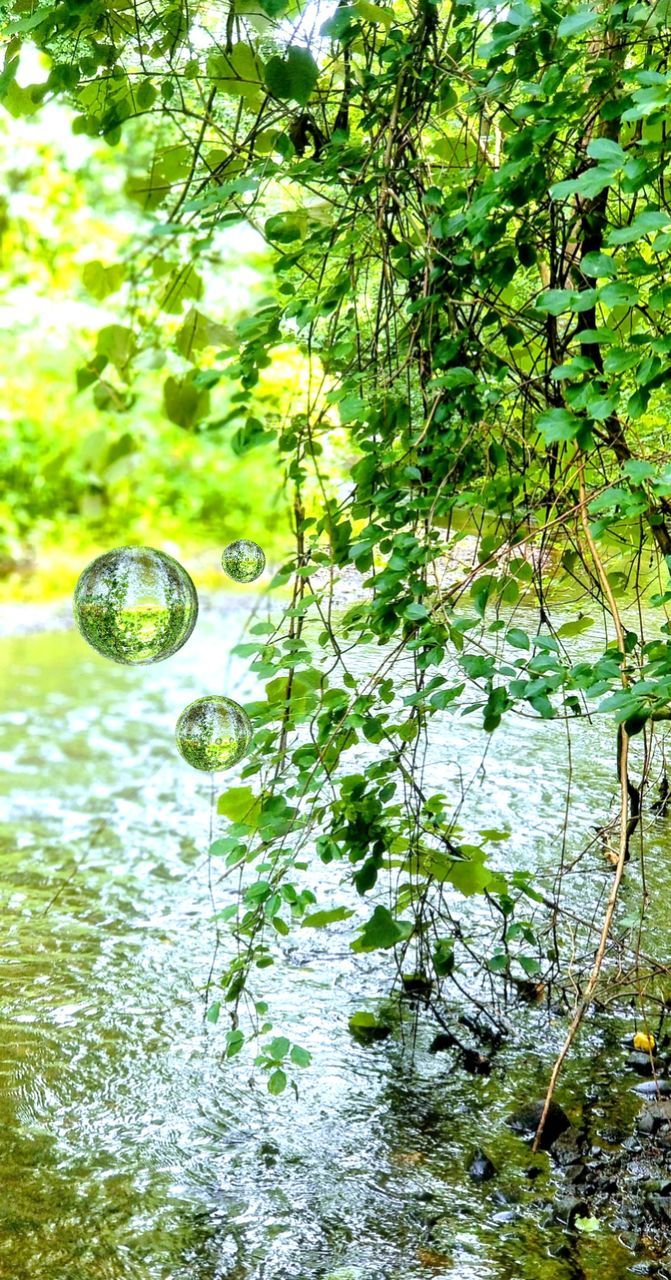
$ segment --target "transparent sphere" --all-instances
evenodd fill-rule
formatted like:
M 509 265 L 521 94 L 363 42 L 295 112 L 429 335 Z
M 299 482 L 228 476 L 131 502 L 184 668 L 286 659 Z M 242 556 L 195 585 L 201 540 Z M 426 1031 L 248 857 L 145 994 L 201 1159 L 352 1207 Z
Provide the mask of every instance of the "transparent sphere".
M 193 631 L 198 613 L 198 599 L 192 580 L 184 568 L 169 555 L 151 548 L 130 546 L 116 549 L 99 556 L 81 574 L 74 593 L 74 617 L 81 635 L 92 647 L 109 659 L 126 665 L 143 665 L 168 658 L 183 646 Z
M 253 581 L 260 576 L 266 566 L 266 557 L 261 547 L 254 540 L 240 539 L 229 544 L 225 549 L 222 555 L 222 565 L 226 573 L 237 582 L 248 583 Z
M 235 764 L 247 753 L 252 737 L 252 727 L 247 713 L 235 702 L 223 696 L 208 695 L 193 702 L 182 711 L 177 722 L 175 733 L 178 749 L 185 760 L 196 769 L 211 772 L 227 768 Z

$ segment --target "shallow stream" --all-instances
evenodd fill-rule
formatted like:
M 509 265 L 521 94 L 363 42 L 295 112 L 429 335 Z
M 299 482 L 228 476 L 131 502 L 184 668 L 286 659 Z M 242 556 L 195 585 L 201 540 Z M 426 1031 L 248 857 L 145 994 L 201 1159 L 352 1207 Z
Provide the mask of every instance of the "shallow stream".
M 0 1277 L 15 1280 L 407 1280 L 429 1276 L 463 1280 L 618 1280 L 641 1274 L 641 1262 L 604 1223 L 596 1233 L 565 1235 L 547 1211 L 559 1178 L 543 1155 L 537 1179 L 525 1177 L 531 1154 L 503 1122 L 514 1103 L 541 1096 L 562 1029 L 540 1012 L 519 1014 L 519 1033 L 488 1079 L 456 1071 L 451 1056 L 426 1052 L 436 1027 L 423 1028 L 414 1054 L 397 1039 L 363 1049 L 348 1034 L 348 1016 L 385 985 L 375 964 L 350 953 L 348 925 L 316 940 L 287 939 L 286 960 L 270 981 L 273 1021 L 314 1053 L 299 1092 L 273 1100 L 242 1058 L 222 1062 L 223 1028 L 204 1022 L 202 990 L 212 962 L 214 935 L 207 861 L 211 784 L 182 763 L 173 746 L 172 727 L 185 702 L 204 692 L 252 693 L 244 665 L 227 658 L 245 621 L 241 604 L 224 600 L 202 619 L 190 644 L 169 662 L 136 670 L 105 663 L 71 631 L 0 638 Z M 494 736 L 481 774 L 482 732 L 446 718 L 444 740 L 433 744 L 429 767 L 443 788 L 471 780 L 464 825 L 486 821 L 512 834 L 500 857 L 551 869 L 561 840 L 566 762 L 553 727 L 531 719 L 505 726 Z M 614 1123 L 629 1125 L 638 1107 L 622 1072 L 619 1039 L 625 1024 L 611 1018 L 589 1022 L 557 1095 L 574 1119 L 587 1095 L 594 1143 L 605 1142 Z M 606 818 L 616 787 L 613 762 L 600 744 L 598 727 L 585 725 L 573 738 L 573 831 L 582 837 Z M 671 832 L 661 824 L 648 845 L 652 904 L 647 947 L 668 948 Z M 476 1146 L 484 1146 L 501 1171 L 493 1182 L 476 1186 L 465 1173 Z M 607 869 L 595 858 L 586 878 L 607 888 Z

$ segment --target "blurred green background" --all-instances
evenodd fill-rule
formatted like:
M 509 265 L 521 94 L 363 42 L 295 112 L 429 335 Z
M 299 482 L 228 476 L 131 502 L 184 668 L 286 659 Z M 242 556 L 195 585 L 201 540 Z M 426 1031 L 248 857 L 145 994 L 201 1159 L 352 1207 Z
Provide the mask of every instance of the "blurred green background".
M 167 417 L 162 388 L 172 363 L 179 379 L 179 363 L 160 341 L 187 329 L 196 305 L 216 320 L 215 342 L 199 360 L 201 369 L 215 358 L 219 333 L 230 342 L 236 328 L 275 287 L 265 242 L 249 227 L 240 225 L 219 236 L 201 280 L 191 290 L 188 279 L 174 305 L 163 307 L 159 329 L 135 359 L 132 384 L 117 376 L 92 388 L 85 369 L 102 343 L 124 341 L 117 327 L 129 316 L 142 327 L 142 297 L 134 298 L 129 269 L 134 244 L 146 231 L 141 194 L 134 179 L 147 144 L 139 121 L 114 148 L 74 133 L 72 115 L 61 105 L 49 105 L 29 116 L 0 116 L 0 600 L 61 598 L 70 592 L 87 554 L 125 542 L 148 543 L 201 560 L 205 578 L 224 585 L 216 553 L 231 539 L 247 535 L 263 544 L 272 565 L 289 545 L 290 529 L 280 465 L 272 444 L 245 451 L 236 446 L 235 384 L 212 387 L 206 429 L 186 429 Z M 288 412 L 304 375 L 300 354 L 289 346 L 282 348 L 255 390 L 255 411 L 266 430 Z

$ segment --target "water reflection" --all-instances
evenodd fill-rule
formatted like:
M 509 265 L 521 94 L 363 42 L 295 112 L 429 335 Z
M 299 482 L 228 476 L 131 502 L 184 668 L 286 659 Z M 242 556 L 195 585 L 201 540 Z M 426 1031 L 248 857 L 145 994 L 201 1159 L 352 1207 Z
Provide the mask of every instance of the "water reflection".
M 359 998 L 384 985 L 373 960 L 349 953 L 346 929 L 323 940 L 290 941 L 289 962 L 269 980 L 275 1018 L 314 1053 L 299 1097 L 274 1100 L 251 1084 L 240 1060 L 222 1065 L 220 1030 L 203 1023 L 202 996 L 214 945 L 206 863 L 210 786 L 178 759 L 171 739 L 176 714 L 189 699 L 218 688 L 242 700 L 251 692 L 245 667 L 221 653 L 221 631 L 235 640 L 244 619 L 229 603 L 222 618 L 206 618 L 185 650 L 165 664 L 135 672 L 99 660 L 73 632 L 0 641 L 0 902 L 3 920 L 0 958 L 0 1275 L 16 1280 L 382 1280 L 448 1276 L 474 1280 L 596 1280 L 607 1266 L 610 1280 L 631 1276 L 632 1257 L 611 1236 L 571 1244 L 543 1219 L 551 1190 L 544 1158 L 540 1179 L 525 1178 L 528 1153 L 502 1122 L 512 1099 L 542 1093 L 554 1029 L 539 1055 L 530 1022 L 489 1080 L 462 1076 L 447 1057 L 429 1057 L 422 1035 L 414 1063 L 393 1040 L 367 1050 L 352 1044 L 346 1023 Z M 470 777 L 468 824 L 490 823 L 510 830 L 517 865 L 552 864 L 552 838 L 560 839 L 563 816 L 557 805 L 566 770 L 550 726 L 521 721 L 493 738 L 485 777 L 478 773 L 483 738 L 476 727 L 454 721 L 429 754 L 428 771 L 442 791 Z M 598 728 L 584 725 L 572 820 L 580 838 L 601 820 L 617 785 L 611 761 L 600 756 Z M 475 1145 L 491 1150 L 501 1176 L 483 1190 L 464 1175 Z M 607 1030 L 596 1026 L 587 1032 L 585 1055 L 602 1053 Z M 566 1098 L 585 1066 L 577 1059 L 566 1074 Z M 605 871 L 595 863 L 585 875 L 603 883 Z M 664 836 L 650 855 L 663 861 Z

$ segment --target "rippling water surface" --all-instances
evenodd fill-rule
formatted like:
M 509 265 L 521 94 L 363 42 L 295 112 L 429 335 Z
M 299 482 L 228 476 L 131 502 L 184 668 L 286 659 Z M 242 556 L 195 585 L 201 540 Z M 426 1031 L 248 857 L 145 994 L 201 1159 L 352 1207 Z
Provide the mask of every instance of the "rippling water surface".
M 287 939 L 286 962 L 269 980 L 274 1021 L 313 1051 L 313 1067 L 303 1074 L 300 1095 L 273 1100 L 242 1059 L 222 1063 L 223 1029 L 204 1022 L 202 990 L 212 962 L 214 937 L 206 855 L 210 820 L 210 783 L 182 763 L 172 742 L 173 722 L 190 697 L 220 691 L 242 699 L 253 691 L 245 667 L 227 658 L 245 620 L 239 604 L 224 603 L 203 618 L 191 643 L 171 661 L 139 670 L 117 667 L 96 656 L 73 631 L 0 639 L 0 1277 L 16 1280 L 408 1280 L 423 1276 L 502 1280 L 591 1280 L 634 1276 L 632 1256 L 608 1233 L 570 1243 L 543 1221 L 552 1188 L 547 1161 L 533 1184 L 523 1176 L 527 1153 L 502 1123 L 512 1100 L 541 1094 L 558 1032 L 545 1022 L 522 1021 L 518 1040 L 489 1080 L 454 1071 L 450 1057 L 427 1055 L 431 1029 L 421 1033 L 415 1057 L 398 1040 L 362 1050 L 348 1036 L 347 1017 L 384 983 L 374 963 L 351 955 L 347 926 L 325 939 Z M 465 824 L 486 820 L 509 830 L 516 864 L 552 866 L 559 854 L 566 759 L 556 748 L 556 728 L 528 720 L 493 737 L 485 773 L 479 773 L 482 733 L 446 719 L 444 740 L 432 744 L 428 774 L 444 790 L 470 782 Z M 574 743 L 574 829 L 578 838 L 602 821 L 615 790 L 614 764 L 600 749 L 598 729 L 585 726 Z M 588 1028 L 560 1095 L 569 1104 L 592 1056 L 597 1120 L 611 1102 L 599 1096 L 599 1081 L 607 1079 L 608 1028 Z M 479 1143 L 494 1153 L 502 1175 L 483 1189 L 470 1183 L 463 1171 Z M 668 883 L 665 836 L 653 848 L 660 886 L 655 929 L 664 929 Z M 226 888 L 215 890 L 218 907 L 226 905 Z M 602 865 L 591 876 L 608 885 Z

